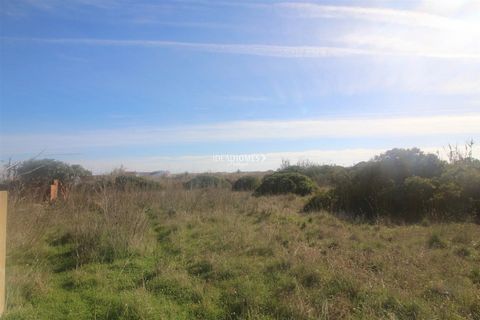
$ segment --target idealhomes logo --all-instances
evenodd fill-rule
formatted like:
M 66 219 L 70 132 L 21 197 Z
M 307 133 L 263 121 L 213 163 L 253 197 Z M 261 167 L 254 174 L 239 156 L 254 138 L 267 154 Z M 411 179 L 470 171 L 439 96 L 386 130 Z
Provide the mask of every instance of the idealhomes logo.
M 264 162 L 266 158 L 267 157 L 263 154 L 214 154 L 213 157 L 213 161 L 218 162 L 240 163 L 245 163 Z

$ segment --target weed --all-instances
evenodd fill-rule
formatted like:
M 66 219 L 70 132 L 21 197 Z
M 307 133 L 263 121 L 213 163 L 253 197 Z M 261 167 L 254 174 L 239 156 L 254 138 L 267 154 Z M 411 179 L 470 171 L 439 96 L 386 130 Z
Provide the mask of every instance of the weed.
M 472 282 L 473 283 L 479 285 L 480 285 L 480 269 L 478 268 L 476 268 L 471 271 L 469 276 Z
M 429 248 L 436 249 L 446 248 L 447 246 L 446 242 L 444 242 L 438 234 L 434 233 L 429 238 L 427 242 Z
M 188 273 L 192 275 L 197 276 L 201 278 L 206 280 L 212 277 L 213 271 L 213 267 L 211 263 L 207 261 L 199 261 L 188 266 L 187 269 Z

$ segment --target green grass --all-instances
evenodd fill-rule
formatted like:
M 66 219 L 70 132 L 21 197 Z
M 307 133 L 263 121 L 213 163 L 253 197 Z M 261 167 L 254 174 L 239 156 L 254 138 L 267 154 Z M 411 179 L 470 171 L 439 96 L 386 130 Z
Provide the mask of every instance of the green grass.
M 165 190 L 144 193 L 96 195 L 80 201 L 73 199 L 67 204 L 52 207 L 24 202 L 13 202 L 9 210 L 9 226 L 7 284 L 7 312 L 4 319 L 436 319 L 480 319 L 480 226 L 472 224 L 432 224 L 397 226 L 361 224 L 342 220 L 326 213 L 302 214 L 306 199 L 292 195 L 269 197 L 253 197 L 247 192 L 232 192 L 228 190 L 183 190 L 181 184 L 168 186 Z

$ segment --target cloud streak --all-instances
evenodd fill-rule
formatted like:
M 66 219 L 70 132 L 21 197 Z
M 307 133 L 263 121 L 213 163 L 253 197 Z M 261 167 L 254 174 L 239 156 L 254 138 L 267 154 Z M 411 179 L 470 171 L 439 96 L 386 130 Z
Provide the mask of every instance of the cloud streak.
M 360 56 L 415 56 L 428 58 L 449 59 L 471 59 L 480 60 L 480 54 L 472 53 L 430 52 L 426 51 L 418 52 L 395 50 L 376 50 L 348 47 L 320 46 L 292 46 L 278 45 L 256 44 L 231 44 L 211 43 L 189 42 L 167 41 L 159 40 L 128 40 L 106 39 L 82 38 L 16 38 L 2 37 L 1 39 L 5 41 L 16 42 L 34 42 L 47 44 L 66 45 L 112 46 L 121 47 L 169 48 L 190 50 L 215 53 L 261 56 L 283 58 L 316 58 L 337 57 Z
M 116 40 L 112 39 L 74 38 L 64 38 L 60 39 L 44 38 L 1 38 L 6 40 L 22 42 L 26 41 L 50 44 L 77 45 L 102 46 L 133 47 L 160 48 L 169 48 L 184 49 L 207 52 L 233 54 L 251 55 L 260 56 L 288 58 L 309 58 L 334 57 L 356 55 L 370 55 L 375 53 L 367 50 L 335 47 L 315 46 L 287 46 L 275 45 L 253 44 L 231 44 L 209 43 L 184 42 L 156 40 Z
M 440 15 L 429 13 L 426 9 L 414 10 L 404 10 L 374 7 L 340 6 L 324 5 L 305 2 L 283 2 L 275 4 L 276 7 L 286 11 L 288 15 L 297 18 L 342 20 L 353 27 L 353 31 L 345 34 L 336 35 L 340 43 L 351 48 L 367 50 L 374 52 L 381 52 L 385 54 L 399 54 L 423 57 L 442 58 L 471 58 L 476 59 L 480 54 L 480 47 L 477 42 L 480 37 L 480 24 L 478 18 L 469 18 L 457 19 L 452 16 Z
M 458 30 L 463 30 L 470 25 L 465 22 L 442 16 L 419 11 L 407 10 L 400 10 L 385 8 L 368 7 L 323 5 L 319 4 L 304 2 L 283 2 L 275 4 L 276 8 L 288 9 L 290 13 L 300 17 L 309 18 L 327 18 L 358 19 L 376 22 L 392 24 L 398 24 L 406 26 L 425 27 L 437 29 Z

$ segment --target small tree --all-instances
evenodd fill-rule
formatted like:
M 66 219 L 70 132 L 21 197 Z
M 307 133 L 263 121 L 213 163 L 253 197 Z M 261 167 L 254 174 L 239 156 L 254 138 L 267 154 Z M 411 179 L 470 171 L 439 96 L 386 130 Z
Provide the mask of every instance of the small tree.
M 54 179 L 58 179 L 62 184 L 65 192 L 80 178 L 91 175 L 91 172 L 79 165 L 72 165 L 59 161 L 51 159 L 40 159 L 38 160 L 31 160 L 25 161 L 18 165 L 16 172 L 15 180 L 23 186 L 24 190 L 36 193 L 42 195 L 48 191 L 49 186 L 53 181 Z

